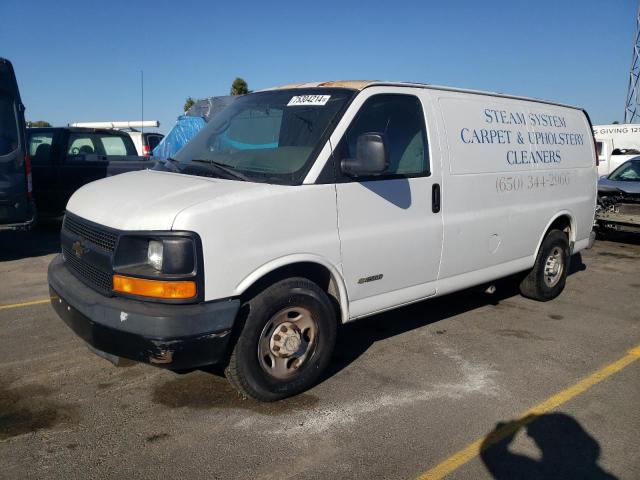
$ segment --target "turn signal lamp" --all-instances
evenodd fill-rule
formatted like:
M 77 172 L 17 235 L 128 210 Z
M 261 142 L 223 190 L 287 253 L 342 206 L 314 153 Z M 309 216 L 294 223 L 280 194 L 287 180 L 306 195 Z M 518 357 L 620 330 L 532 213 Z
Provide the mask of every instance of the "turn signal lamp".
M 113 287 L 114 291 L 128 294 L 154 298 L 171 299 L 187 299 L 195 297 L 197 292 L 196 283 L 193 281 L 171 281 L 153 280 L 137 278 L 119 275 L 113 275 Z

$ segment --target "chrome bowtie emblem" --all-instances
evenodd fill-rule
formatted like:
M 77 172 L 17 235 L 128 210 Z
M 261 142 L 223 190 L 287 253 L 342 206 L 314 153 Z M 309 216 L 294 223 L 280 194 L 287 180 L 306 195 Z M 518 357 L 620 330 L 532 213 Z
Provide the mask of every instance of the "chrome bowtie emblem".
M 84 254 L 89 250 L 85 248 L 80 241 L 76 241 L 72 244 L 71 248 L 75 255 L 78 259 L 81 259 Z

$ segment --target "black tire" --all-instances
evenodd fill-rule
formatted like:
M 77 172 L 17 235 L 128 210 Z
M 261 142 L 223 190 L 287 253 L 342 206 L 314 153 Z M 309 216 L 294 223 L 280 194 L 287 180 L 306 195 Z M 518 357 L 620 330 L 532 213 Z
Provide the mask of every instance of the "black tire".
M 327 295 L 318 285 L 304 278 L 296 277 L 280 281 L 269 287 L 248 301 L 244 306 L 248 311 L 244 325 L 232 352 L 224 374 L 231 384 L 242 394 L 260 401 L 271 402 L 297 394 L 313 386 L 329 362 L 334 348 L 337 328 L 337 321 L 334 307 Z M 289 378 L 277 378 L 267 371 L 273 357 L 261 359 L 259 354 L 262 343 L 268 336 L 272 343 L 277 332 L 278 324 L 272 329 L 275 320 L 284 311 L 294 311 L 298 308 L 309 314 L 315 326 L 315 335 L 310 343 L 300 339 L 303 332 L 299 332 L 298 340 L 301 346 L 307 345 L 307 354 L 298 369 L 291 369 Z M 292 356 L 285 363 L 296 358 Z M 288 323 L 278 325 L 281 328 Z
M 550 230 L 543 241 L 532 269 L 521 282 L 519 287 L 521 294 L 525 297 L 539 301 L 548 301 L 557 297 L 564 289 L 569 268 L 569 242 L 566 234 L 559 230 Z M 554 278 L 554 282 L 551 286 L 545 279 L 545 268 L 547 265 L 547 261 L 554 252 L 559 252 L 558 258 L 561 263 L 561 270 Z

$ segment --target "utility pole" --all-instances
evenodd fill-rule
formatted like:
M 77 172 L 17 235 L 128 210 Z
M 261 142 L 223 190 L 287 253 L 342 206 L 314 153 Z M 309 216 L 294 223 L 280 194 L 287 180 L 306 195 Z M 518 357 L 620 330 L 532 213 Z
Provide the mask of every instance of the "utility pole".
M 624 119 L 625 123 L 636 123 L 640 121 L 640 57 L 640 5 L 636 14 L 636 25 L 633 46 L 633 51 L 630 72 L 628 89 L 625 106 Z
M 141 70 L 141 120 L 144 122 L 144 82 L 143 70 Z M 141 131 L 143 134 L 144 130 L 144 124 L 143 122 L 142 124 Z

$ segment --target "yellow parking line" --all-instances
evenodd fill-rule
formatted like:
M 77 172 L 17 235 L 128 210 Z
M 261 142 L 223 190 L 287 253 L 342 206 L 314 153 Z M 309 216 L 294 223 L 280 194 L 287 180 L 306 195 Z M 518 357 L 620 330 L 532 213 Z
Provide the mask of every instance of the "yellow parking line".
M 0 310 L 17 308 L 48 303 L 51 301 L 51 298 L 46 298 L 48 299 L 43 299 L 26 302 L 13 304 L 4 305 L 0 305 Z
M 593 386 L 623 369 L 640 358 L 640 344 L 632 349 L 623 357 L 607 365 L 584 378 L 575 384 L 561 391 L 528 410 L 516 421 L 496 430 L 487 438 L 481 438 L 449 457 L 434 467 L 418 476 L 416 480 L 428 480 L 441 479 L 479 455 L 481 451 L 503 440 L 523 426 L 533 421 L 539 415 L 550 411 L 584 392 Z

